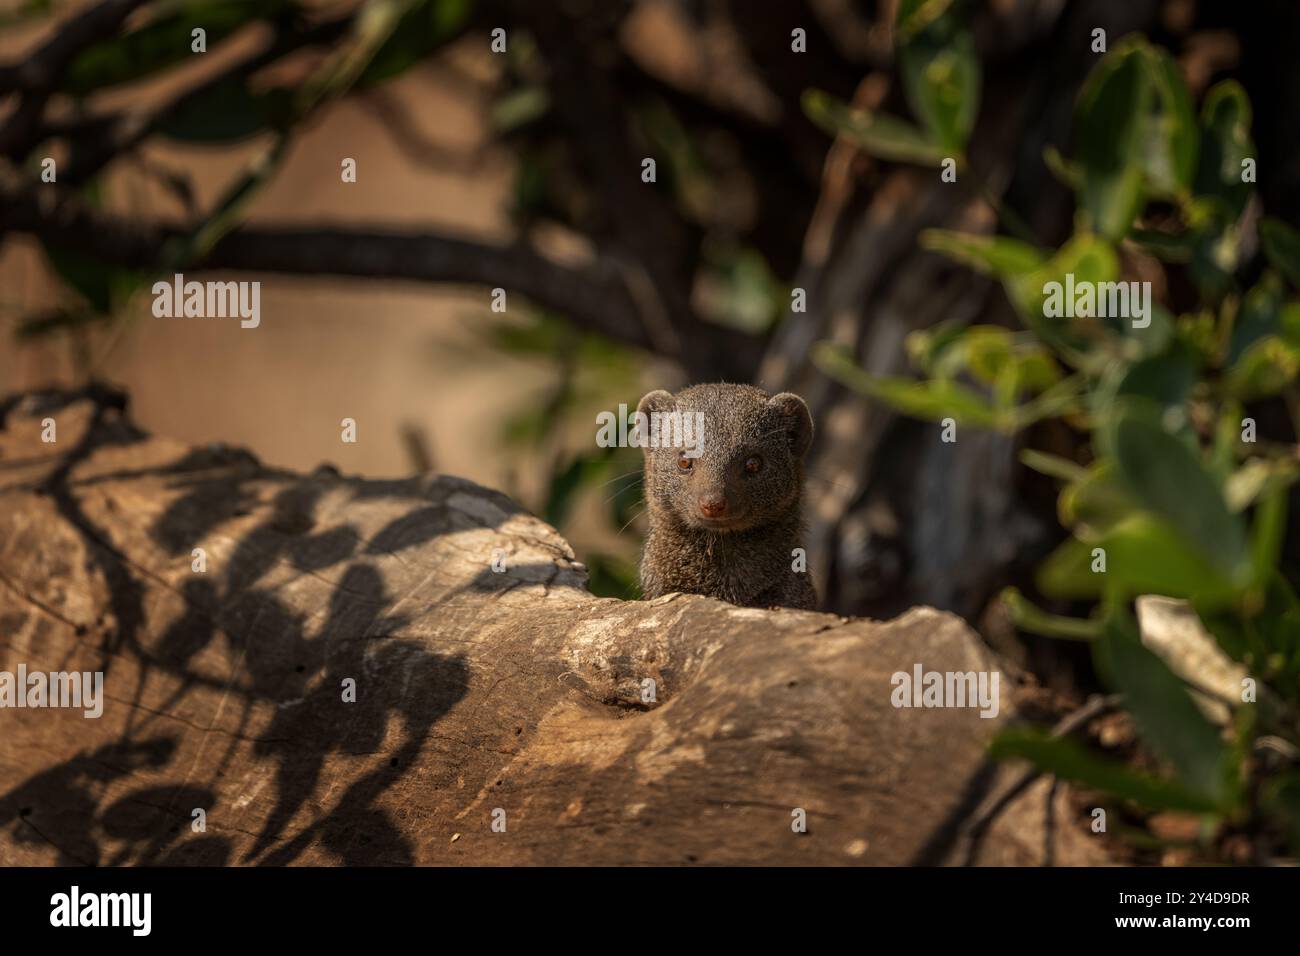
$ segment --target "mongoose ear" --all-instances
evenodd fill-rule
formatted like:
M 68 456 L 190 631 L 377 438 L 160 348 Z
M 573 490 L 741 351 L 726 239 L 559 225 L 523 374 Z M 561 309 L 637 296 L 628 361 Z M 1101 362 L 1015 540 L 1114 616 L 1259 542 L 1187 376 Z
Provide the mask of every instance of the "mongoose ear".
M 648 416 L 653 412 L 668 412 L 675 406 L 675 400 L 672 394 L 667 391 L 660 389 L 651 391 L 642 397 L 637 407 L 637 412 Z
M 802 398 L 792 393 L 780 393 L 770 399 L 769 404 L 777 409 L 787 420 L 792 453 L 801 460 L 807 452 L 813 439 L 814 429 L 812 418 L 808 407 Z
M 675 407 L 676 402 L 672 394 L 664 390 L 660 389 L 651 391 L 641 398 L 637 407 L 639 425 L 634 433 L 634 444 L 642 448 L 643 452 L 647 455 L 651 453 L 650 440 L 650 432 L 640 430 L 644 428 L 650 428 L 650 420 L 652 413 L 667 413 Z

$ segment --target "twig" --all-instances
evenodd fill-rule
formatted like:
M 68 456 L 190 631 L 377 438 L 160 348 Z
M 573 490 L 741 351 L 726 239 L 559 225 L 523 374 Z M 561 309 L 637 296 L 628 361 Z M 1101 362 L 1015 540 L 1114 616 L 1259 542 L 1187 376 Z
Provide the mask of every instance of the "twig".
M 1021 794 L 1041 775 L 1042 771 L 1032 767 L 1025 771 L 983 812 L 976 817 L 967 829 L 969 839 L 963 865 L 970 866 L 974 864 L 987 829 L 1003 810 Z M 1107 696 L 1093 696 L 1089 701 L 1056 724 L 1049 735 L 1053 738 L 1060 738 L 1078 729 L 1095 717 L 1115 707 L 1120 703 L 1123 696 L 1116 694 Z

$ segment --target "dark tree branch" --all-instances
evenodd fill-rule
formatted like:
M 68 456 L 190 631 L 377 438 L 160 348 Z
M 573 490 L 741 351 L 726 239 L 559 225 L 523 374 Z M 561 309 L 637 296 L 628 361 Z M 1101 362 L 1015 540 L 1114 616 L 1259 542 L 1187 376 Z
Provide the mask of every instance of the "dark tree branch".
M 602 254 L 593 264 L 576 268 L 553 262 L 524 243 L 495 246 L 437 234 L 374 229 L 235 230 L 189 269 L 225 268 L 291 274 L 322 274 L 490 285 L 515 290 L 542 306 L 568 315 L 576 324 L 678 361 L 692 377 L 752 378 L 761 354 L 761 340 L 707 324 L 691 309 L 690 296 L 699 238 L 675 210 L 670 196 L 640 181 L 640 155 L 617 103 L 613 69 L 569 54 L 574 30 L 616 55 L 615 29 L 626 7 L 615 14 L 590 18 L 555 17 L 528 10 L 525 16 L 549 55 L 553 98 L 602 199 L 594 236 Z M 62 197 L 66 187 L 81 185 L 118 157 L 132 152 L 162 124 L 221 83 L 241 80 L 304 45 L 331 41 L 347 26 L 350 16 L 308 28 L 292 22 L 277 23 L 274 38 L 229 67 L 192 85 L 162 105 L 144 111 L 112 113 L 58 126 L 42 119 L 49 96 L 77 52 L 114 31 L 141 0 L 111 0 L 70 21 L 26 63 L 0 75 L 22 91 L 22 100 L 0 132 L 0 153 L 18 159 L 42 139 L 62 135 L 72 145 L 72 161 L 60 178 L 59 191 L 34 190 L 26 183 L 8 197 L 0 193 L 0 230 L 27 231 L 54 245 L 93 256 L 104 263 L 143 269 L 162 269 L 164 243 L 187 235 L 182 229 L 100 215 Z
M 624 267 L 604 257 L 582 266 L 562 265 L 527 246 L 494 244 L 433 233 L 362 227 L 354 229 L 282 229 L 238 228 L 223 238 L 204 259 L 189 266 L 189 271 L 224 269 L 298 275 L 326 275 L 502 287 L 520 293 L 538 305 L 566 315 L 579 326 L 628 345 L 657 352 L 694 369 L 699 355 L 728 350 L 735 364 L 756 362 L 761 346 L 757 339 L 719 328 L 708 341 L 690 341 L 690 352 L 668 352 L 645 316 L 640 295 Z M 165 243 L 188 235 L 178 228 L 108 216 L 48 193 L 35 196 L 0 193 L 0 230 L 29 233 L 46 242 L 123 268 L 157 269 Z
M 57 84 L 74 58 L 92 44 L 114 33 L 124 20 L 147 0 L 103 0 L 61 26 L 45 44 L 19 62 L 0 67 L 0 93 L 15 92 L 47 92 Z
M 22 157 L 34 142 L 49 95 L 76 56 L 96 41 L 114 33 L 125 19 L 146 0 L 104 0 L 79 15 L 69 20 L 42 46 L 19 63 L 14 63 L 0 69 L 0 93 L 21 91 L 20 103 L 0 130 L 0 154 L 16 159 Z

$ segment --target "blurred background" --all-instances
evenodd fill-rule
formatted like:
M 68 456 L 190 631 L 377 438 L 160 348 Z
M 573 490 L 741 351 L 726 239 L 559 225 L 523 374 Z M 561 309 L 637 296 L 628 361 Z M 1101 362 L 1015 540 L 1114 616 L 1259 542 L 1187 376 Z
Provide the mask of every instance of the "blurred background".
M 301 0 L 0 0 L 0 394 L 108 382 L 126 389 L 142 427 L 187 442 L 244 445 L 272 465 L 386 476 L 440 470 L 507 491 L 566 534 L 602 595 L 632 598 L 642 531 L 639 454 L 595 447 L 596 414 L 634 406 L 645 391 L 712 379 L 802 393 L 819 427 L 808 472 L 809 563 L 828 611 L 883 618 L 922 603 L 961 613 L 1008 662 L 1024 714 L 1057 717 L 1101 685 L 1122 691 L 1127 712 L 1091 729 L 1093 740 L 1142 772 L 1173 768 L 1178 792 L 1102 771 L 1076 752 L 1018 737 L 1004 751 L 1158 810 L 1194 813 L 1165 832 L 1148 816 L 1135 846 L 1244 862 L 1300 846 L 1300 603 L 1295 599 L 1300 345 L 1300 73 L 1294 53 L 1300 6 L 1286 0 L 769 0 L 380 0 L 332 3 Z M 1215 651 L 1269 684 L 1259 723 L 1199 713 L 1207 671 L 1141 649 L 1133 600 L 1149 593 L 1175 600 Z M 1089 317 L 1046 324 L 1041 285 L 1065 275 L 1150 282 L 1157 305 L 1149 334 Z M 154 318 L 150 286 L 170 275 L 261 280 L 261 323 Z M 1100 543 L 1116 564 L 1098 577 L 1093 548 Z M 340 443 L 341 419 L 357 421 L 358 443 Z
M 918 113 L 899 61 L 898 2 L 681 0 L 510 2 L 438 0 L 368 4 L 240 0 L 99 4 L 6 0 L 0 7 L 0 59 L 22 65 L 89 10 L 102 6 L 97 34 L 32 101 L 12 95 L 0 147 L 11 167 L 0 225 L 0 389 L 13 391 L 103 379 L 126 387 L 143 427 L 190 442 L 226 441 L 297 470 L 329 460 L 348 472 L 393 476 L 431 467 L 504 489 L 559 526 L 593 569 L 597 592 L 631 597 L 640 538 L 638 458 L 593 447 L 595 415 L 652 389 L 718 378 L 802 392 L 821 427 L 809 474 L 813 566 L 829 610 L 885 617 L 918 602 L 956 610 L 991 634 L 1014 640 L 993 599 L 1006 584 L 1021 584 L 1064 534 L 1055 517 L 1055 485 L 1016 463 L 1024 443 L 1071 453 L 1073 438 L 1050 422 L 1036 434 L 976 433 L 949 449 L 934 429 L 837 383 L 812 361 L 816 342 L 844 344 L 877 376 L 908 370 L 907 334 L 946 321 L 1017 326 L 1011 302 L 994 281 L 920 246 L 918 236 L 930 226 L 994 233 L 1001 213 L 1042 244 L 1061 244 L 1075 228 L 1073 192 L 1046 160 L 1077 148 L 1070 131 L 1080 88 L 1098 59 L 1094 30 L 1112 45 L 1138 31 L 1169 51 L 1193 100 L 1225 77 L 1239 80 L 1251 102 L 1263 208 L 1293 222 L 1300 197 L 1300 74 L 1288 45 L 1300 23 L 1295 4 L 1140 0 L 1025 0 L 916 4 L 921 27 L 959 20 L 980 73 L 962 175 L 952 185 L 901 147 L 873 151 L 842 135 L 808 97 L 898 117 Z M 167 238 L 190 241 L 188 274 L 261 279 L 263 324 L 153 319 L 149 289 Z M 87 219 L 51 217 L 35 208 L 40 159 L 59 162 L 50 196 L 79 196 Z M 338 421 L 356 418 L 360 442 L 340 445 Z M 491 310 L 491 289 L 507 290 L 506 312 Z M 656 182 L 642 182 L 642 158 L 656 159 Z M 342 159 L 356 160 L 356 182 L 342 182 Z M 206 53 L 192 51 L 194 28 L 205 29 Z M 391 243 L 359 253 L 378 232 Z M 27 81 L 0 75 L 11 94 Z

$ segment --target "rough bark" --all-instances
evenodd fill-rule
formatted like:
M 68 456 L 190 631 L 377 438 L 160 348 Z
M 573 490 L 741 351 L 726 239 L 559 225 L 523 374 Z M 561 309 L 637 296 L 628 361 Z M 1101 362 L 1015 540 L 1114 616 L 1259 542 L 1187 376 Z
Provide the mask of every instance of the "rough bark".
M 999 718 L 982 720 L 974 709 L 903 710 L 890 705 L 890 675 L 920 662 L 929 670 L 995 670 L 999 664 L 960 619 L 923 607 L 884 623 L 804 612 L 746 610 L 702 598 L 671 595 L 650 603 L 597 599 L 585 589 L 586 573 L 558 533 L 498 493 L 446 476 L 387 481 L 346 478 L 326 466 L 307 476 L 277 471 L 223 445 L 194 450 L 144 435 L 130 423 L 117 396 L 23 398 L 0 408 L 0 670 L 104 671 L 105 709 L 99 720 L 70 709 L 0 709 L 0 864 L 409 864 L 937 863 L 964 859 L 963 826 L 1007 778 L 983 758 L 989 736 L 1013 716 L 1005 680 Z M 1039 863 L 1046 849 L 1045 799 L 1057 799 L 1053 858 L 1058 864 L 1101 859 L 1082 822 L 1043 783 L 1007 807 L 980 843 L 979 862 Z M 56 420 L 57 443 L 41 442 L 42 419 Z M 794 808 L 807 811 L 808 833 L 792 832 Z M 207 572 L 192 570 L 196 547 L 206 552 Z M 347 678 L 356 681 L 356 702 L 342 700 Z M 506 832 L 491 828 L 496 809 L 505 810 Z M 646 678 L 655 681 L 655 701 L 642 702 Z M 207 815 L 204 833 L 191 826 L 196 808 Z

